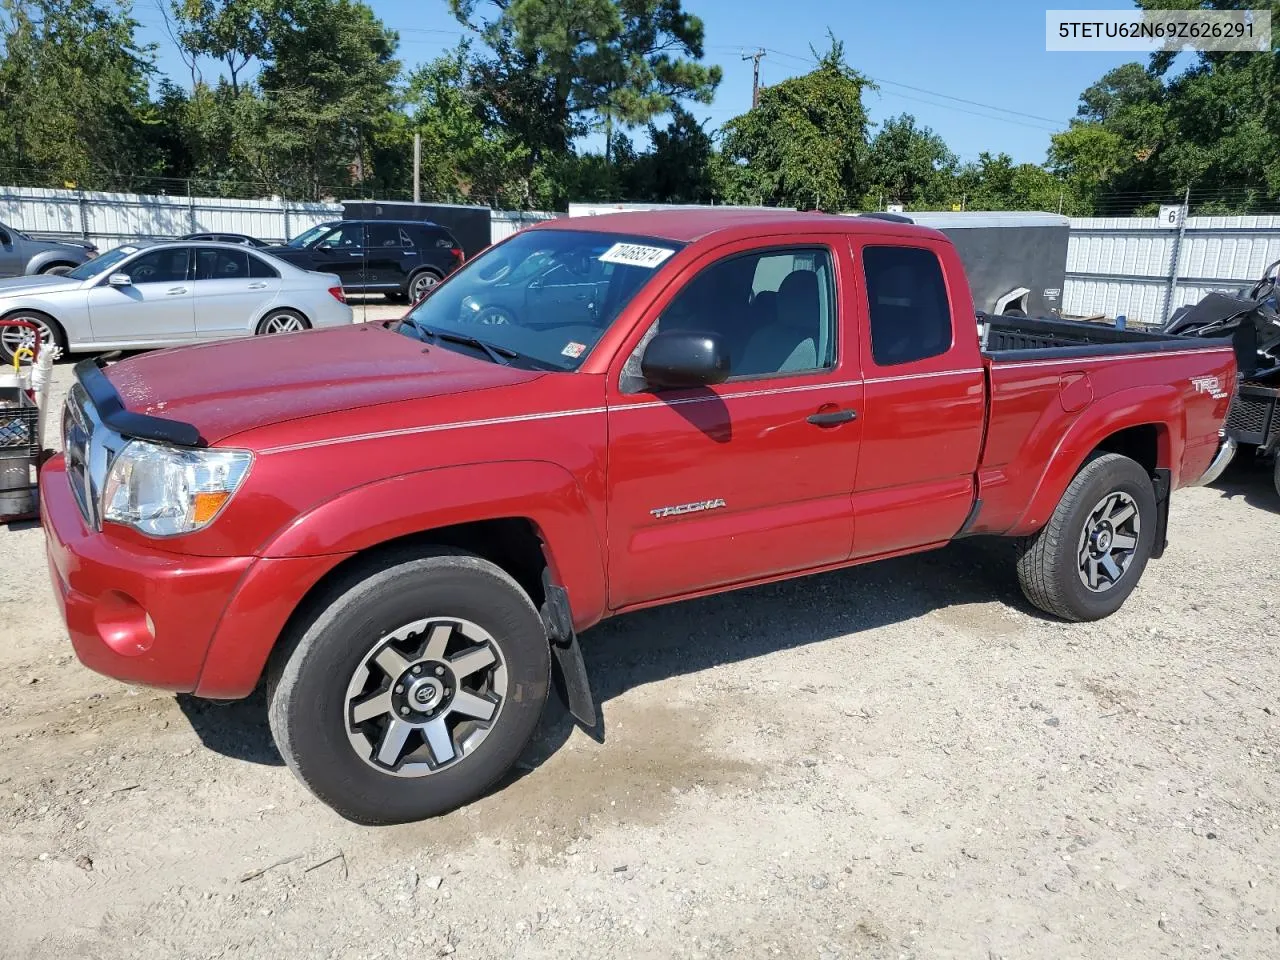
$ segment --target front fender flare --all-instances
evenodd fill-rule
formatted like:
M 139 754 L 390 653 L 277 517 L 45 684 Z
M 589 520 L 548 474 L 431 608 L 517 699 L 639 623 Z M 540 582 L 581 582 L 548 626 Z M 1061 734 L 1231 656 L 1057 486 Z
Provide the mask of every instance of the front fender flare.
M 76 252 L 72 250 L 62 251 L 48 250 L 36 253 L 30 258 L 25 266 L 26 275 L 36 275 L 40 273 L 47 267 L 55 264 L 64 263 L 73 265 L 78 265 L 85 260 L 84 256 L 77 256 Z
M 1130 427 L 1152 425 L 1157 426 L 1158 446 L 1157 466 L 1176 471 L 1181 461 L 1185 437 L 1185 421 L 1183 399 L 1177 387 L 1165 385 L 1148 385 L 1123 390 L 1105 397 L 1102 403 L 1091 405 L 1071 426 L 1063 436 L 1049 459 L 1025 511 L 1007 534 L 1017 536 L 1033 533 L 1048 521 L 1071 482 L 1092 452 L 1108 437 Z M 1177 472 L 1172 474 L 1172 487 L 1179 486 Z
M 604 556 L 598 531 L 604 518 L 597 517 L 577 480 L 564 468 L 551 462 L 521 460 L 443 467 L 375 481 L 341 493 L 294 519 L 263 547 L 261 556 L 279 558 L 357 553 L 398 538 L 463 523 L 504 518 L 525 518 L 533 523 L 543 541 L 553 579 L 570 593 L 574 626 L 581 630 L 601 619 L 606 611 L 607 587 Z

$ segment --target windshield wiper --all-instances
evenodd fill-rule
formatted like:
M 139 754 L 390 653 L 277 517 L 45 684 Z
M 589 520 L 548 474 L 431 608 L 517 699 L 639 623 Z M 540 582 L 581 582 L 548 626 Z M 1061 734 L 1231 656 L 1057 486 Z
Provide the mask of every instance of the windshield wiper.
M 482 351 L 494 362 L 503 365 L 509 365 L 511 360 L 522 358 L 522 354 L 509 348 L 492 344 L 470 335 L 441 330 L 425 326 L 411 317 L 405 317 L 402 322 L 407 323 L 427 337 L 473 347 Z

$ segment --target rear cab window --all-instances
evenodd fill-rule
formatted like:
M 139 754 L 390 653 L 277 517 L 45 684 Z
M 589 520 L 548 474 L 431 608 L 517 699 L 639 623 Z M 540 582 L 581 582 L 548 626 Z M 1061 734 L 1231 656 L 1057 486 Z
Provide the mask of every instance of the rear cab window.
M 935 251 L 926 248 L 872 244 L 863 247 L 861 256 L 866 295 L 871 359 L 877 367 L 898 367 L 942 356 L 950 351 L 954 337 L 953 318 L 941 263 Z

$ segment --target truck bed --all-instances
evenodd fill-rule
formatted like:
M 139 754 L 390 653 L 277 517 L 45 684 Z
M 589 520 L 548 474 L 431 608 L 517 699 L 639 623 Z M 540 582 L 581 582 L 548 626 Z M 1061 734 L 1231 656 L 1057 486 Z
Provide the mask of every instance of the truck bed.
M 1230 344 L 1229 339 L 1220 343 L 1200 338 L 1124 329 L 1090 322 L 1053 319 L 1036 319 L 979 313 L 977 317 L 983 354 L 995 360 L 1064 359 L 1075 357 L 1112 354 L 1201 350 L 1207 347 Z

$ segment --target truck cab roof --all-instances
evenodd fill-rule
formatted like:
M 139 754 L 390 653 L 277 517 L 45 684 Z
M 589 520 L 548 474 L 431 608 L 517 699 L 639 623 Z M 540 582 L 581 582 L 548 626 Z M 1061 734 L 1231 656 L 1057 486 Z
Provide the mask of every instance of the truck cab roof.
M 792 236 L 807 233 L 857 234 L 900 237 L 914 236 L 943 239 L 938 232 L 928 227 L 871 218 L 849 217 L 823 213 L 725 207 L 718 208 L 654 210 L 614 213 L 588 217 L 559 218 L 536 225 L 532 230 L 574 230 L 660 238 L 683 243 L 691 243 L 713 237 L 726 242 L 738 238 L 775 234 Z

